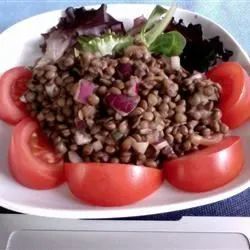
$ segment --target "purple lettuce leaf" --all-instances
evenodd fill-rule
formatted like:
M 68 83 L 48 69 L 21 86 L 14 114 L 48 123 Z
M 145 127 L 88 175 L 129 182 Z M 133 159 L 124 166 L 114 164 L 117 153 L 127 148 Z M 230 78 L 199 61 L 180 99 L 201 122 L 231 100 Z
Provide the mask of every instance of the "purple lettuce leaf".
M 117 20 L 107 13 L 107 5 L 102 4 L 99 9 L 95 9 L 87 10 L 83 7 L 77 8 L 70 7 L 66 9 L 63 17 L 61 17 L 58 24 L 50 29 L 46 34 L 43 34 L 44 40 L 44 44 L 41 46 L 44 53 L 44 56 L 38 61 L 37 66 L 41 66 L 48 63 L 52 63 L 56 61 L 64 54 L 68 47 L 76 42 L 76 38 L 81 35 L 94 36 L 98 36 L 108 31 L 110 31 L 121 34 L 125 34 L 126 32 L 124 28 L 123 23 Z

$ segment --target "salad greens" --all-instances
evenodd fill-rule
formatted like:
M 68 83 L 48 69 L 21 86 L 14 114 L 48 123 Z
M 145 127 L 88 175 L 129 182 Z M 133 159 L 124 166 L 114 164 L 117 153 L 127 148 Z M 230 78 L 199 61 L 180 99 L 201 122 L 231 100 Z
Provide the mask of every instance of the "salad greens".
M 58 60 L 65 52 L 68 48 L 76 42 L 76 37 L 81 36 L 98 36 L 104 33 L 109 31 L 114 32 L 117 34 L 124 34 L 126 33 L 122 22 L 118 21 L 107 13 L 107 6 L 103 4 L 97 9 L 92 9 L 88 10 L 83 7 L 78 8 L 74 8 L 70 7 L 66 9 L 63 17 L 61 17 L 57 25 L 53 27 L 45 34 L 43 34 L 44 42 L 41 47 L 44 53 L 44 55 L 37 64 L 37 66 L 41 66 L 45 64 L 54 62 Z
M 179 32 L 175 31 L 164 33 L 163 32 L 171 21 L 176 8 L 175 5 L 168 10 L 158 5 L 157 5 L 152 12 L 149 17 L 145 25 L 141 31 L 140 36 L 141 39 L 151 52 L 158 54 L 162 54 L 168 57 L 177 56 L 181 54 L 186 44 L 186 39 Z
M 186 45 L 186 41 L 185 37 L 178 32 L 176 31 L 170 31 L 172 32 L 163 33 L 159 35 L 156 39 L 150 46 L 150 51 L 152 51 L 154 53 L 162 54 L 168 57 L 175 56 L 177 56 L 181 54 Z
M 120 52 L 127 47 L 134 43 L 144 44 L 152 53 L 167 56 L 165 57 L 180 56 L 181 64 L 184 68 L 191 72 L 195 70 L 203 72 L 213 65 L 219 60 L 228 61 L 233 52 L 224 48 L 223 44 L 218 37 L 208 39 L 204 39 L 201 24 L 188 24 L 186 27 L 181 19 L 177 23 L 173 17 L 176 7 L 174 6 L 168 9 L 158 5 L 155 7 L 147 20 L 144 16 L 140 16 L 134 19 L 134 25 L 130 30 L 126 31 L 122 22 L 117 20 L 108 13 L 106 4 L 102 4 L 98 9 L 73 8 L 71 7 L 67 8 L 56 26 L 52 27 L 46 34 L 43 34 L 44 41 L 41 47 L 44 53 L 41 59 L 37 62 L 36 67 L 49 63 L 57 62 L 65 53 L 69 48 L 74 47 L 75 53 L 79 56 L 81 50 L 86 50 L 99 56 L 104 56 L 108 54 L 115 54 Z
M 157 5 L 152 12 L 149 17 L 145 25 L 142 29 L 140 35 L 140 37 L 144 44 L 148 47 L 153 43 L 156 39 L 165 29 L 170 22 L 176 9 L 176 6 L 172 7 L 168 10 L 158 5 Z
M 142 28 L 140 33 L 135 37 L 128 35 L 124 36 L 120 36 L 114 33 L 107 33 L 97 37 L 93 37 L 83 36 L 78 39 L 81 49 L 85 51 L 89 51 L 99 56 L 104 56 L 109 54 L 113 54 L 117 53 L 127 47 L 133 43 L 134 39 L 138 40 L 144 44 L 151 52 L 158 54 L 162 54 L 169 57 L 174 56 L 180 55 L 185 47 L 186 41 L 184 37 L 180 33 L 176 31 L 175 32 L 163 33 L 167 26 L 171 21 L 173 15 L 177 7 L 172 7 L 168 10 L 158 5 L 157 5 L 152 12 L 149 17 L 145 24 Z
M 207 71 L 210 67 L 216 64 L 220 61 L 228 61 L 233 54 L 232 50 L 225 49 L 223 43 L 220 38 L 217 36 L 207 39 L 203 37 L 203 32 L 201 24 L 194 24 L 190 23 L 186 26 L 181 18 L 178 22 L 173 19 L 165 31 L 166 32 L 173 31 L 177 31 L 185 37 L 187 42 L 182 54 L 180 55 L 181 63 L 184 68 L 190 72 L 196 71 L 203 72 Z
M 116 53 L 127 47 L 133 43 L 133 38 L 130 36 L 120 36 L 113 33 L 107 33 L 98 37 L 89 37 L 83 36 L 78 39 L 78 41 L 80 45 L 82 50 L 94 53 L 98 56 L 102 56 L 109 55 Z

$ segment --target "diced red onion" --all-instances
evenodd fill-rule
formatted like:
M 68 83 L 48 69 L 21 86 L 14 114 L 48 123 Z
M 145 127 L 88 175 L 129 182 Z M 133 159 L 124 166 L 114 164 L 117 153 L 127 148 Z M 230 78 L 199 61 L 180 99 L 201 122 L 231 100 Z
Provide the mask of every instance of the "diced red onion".
M 103 147 L 102 143 L 98 140 L 94 142 L 93 141 L 92 145 L 95 152 L 96 152 L 100 151 Z
M 115 69 L 116 71 L 117 76 L 121 79 L 124 80 L 128 80 L 133 73 L 134 69 L 133 71 L 133 66 L 129 63 L 119 63 L 116 67 Z
M 140 129 L 140 134 L 146 135 L 150 133 L 152 133 L 152 129 L 148 128 L 144 128 L 146 129 Z
M 63 155 L 64 154 L 67 152 L 67 148 L 63 142 L 58 142 L 60 143 L 56 144 L 56 148 L 59 153 Z
M 94 134 L 94 138 L 101 142 L 104 142 L 105 140 L 105 136 L 104 136 L 100 134 L 96 134 L 95 136 Z
M 187 80 L 191 82 L 194 80 L 198 79 L 202 79 L 204 76 L 204 74 L 197 72 L 193 74 L 193 75 L 186 79 Z
M 136 96 L 138 95 L 139 87 L 139 83 L 136 79 L 132 79 L 130 80 L 131 82 L 131 86 L 128 90 L 128 95 L 131 96 Z
M 160 141 L 156 143 L 153 144 L 153 147 L 158 151 L 159 151 L 167 146 L 169 146 L 169 143 L 165 140 L 161 140 L 163 141 Z
M 109 94 L 106 98 L 106 100 L 107 104 L 122 115 L 125 116 L 132 112 L 136 107 L 138 104 L 140 100 L 139 96 L 133 97 L 132 97 L 125 95 L 119 94 L 121 95 L 113 94 Z
M 69 151 L 68 154 L 69 161 L 73 163 L 78 163 L 83 162 L 82 158 L 75 152 L 73 151 Z
M 104 162 L 108 162 L 109 158 L 109 155 L 107 153 L 102 156 L 102 161 Z
M 54 84 L 45 85 L 45 89 L 48 95 L 48 96 L 53 97 L 55 93 L 55 92 L 58 87 L 53 83 Z
M 83 79 L 81 79 L 78 84 L 78 85 L 74 98 L 76 101 L 81 103 L 86 104 L 87 102 L 88 97 L 93 94 L 93 93 L 96 88 L 95 84 L 87 80 Z
M 132 146 L 134 150 L 138 153 L 143 154 L 145 153 L 148 147 L 149 143 L 147 142 L 139 142 L 133 141 Z
M 151 144 L 158 143 L 160 140 L 161 142 L 160 131 L 154 130 L 154 131 L 149 132 L 151 133 L 147 133 L 147 141 Z
M 221 134 L 216 134 L 209 137 L 208 138 L 195 134 L 196 135 L 192 135 L 190 139 L 192 143 L 197 145 L 208 146 L 219 143 L 223 138 L 223 135 Z
M 82 120 L 81 120 L 78 118 L 75 119 L 75 124 L 76 128 L 80 130 L 86 127 L 86 122 Z
M 27 103 L 27 101 L 25 97 L 25 95 L 21 95 L 23 96 L 20 96 L 19 100 L 23 103 Z
M 75 136 L 75 141 L 77 145 L 82 145 L 90 143 L 92 139 L 90 135 L 84 132 L 76 131 Z
M 91 119 L 86 119 L 86 123 L 89 128 L 90 128 L 94 125 L 94 121 Z

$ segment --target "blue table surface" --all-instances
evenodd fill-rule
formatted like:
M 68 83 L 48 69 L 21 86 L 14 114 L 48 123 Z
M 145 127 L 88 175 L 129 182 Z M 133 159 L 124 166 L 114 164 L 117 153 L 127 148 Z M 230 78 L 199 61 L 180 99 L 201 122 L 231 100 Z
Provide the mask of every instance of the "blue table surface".
M 248 39 L 248 34 L 250 34 L 249 20 L 250 0 L 241 1 L 243 0 L 209 0 L 205 1 L 201 0 L 193 1 L 189 0 L 177 1 L 152 1 L 148 0 L 140 1 L 134 1 L 126 0 L 120 1 L 110 0 L 105 3 L 142 3 L 165 4 L 170 4 L 174 2 L 180 7 L 194 11 L 206 16 L 217 22 L 227 29 L 240 43 L 249 53 L 250 51 L 250 43 Z M 99 4 L 104 1 L 98 1 L 90 0 L 85 1 L 69 0 L 8 0 L 0 0 L 0 32 L 21 20 L 37 14 L 56 9 L 63 9 L 69 6 L 89 5 L 94 4 Z M 228 199 L 212 204 L 196 208 L 180 211 L 156 215 L 137 217 L 131 219 L 158 220 L 173 220 L 178 219 L 182 216 L 250 216 L 250 188 L 240 194 Z M 0 212 L 5 213 L 10 211 L 0 208 Z M 138 10 L 138 16 L 140 14 Z

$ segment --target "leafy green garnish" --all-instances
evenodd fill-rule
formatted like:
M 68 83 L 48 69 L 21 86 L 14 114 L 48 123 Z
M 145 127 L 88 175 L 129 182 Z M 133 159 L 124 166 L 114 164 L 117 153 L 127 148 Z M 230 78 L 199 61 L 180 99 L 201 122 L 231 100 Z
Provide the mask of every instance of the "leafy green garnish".
M 175 56 L 177 56 L 181 54 L 186 45 L 186 40 L 184 36 L 178 32 L 176 31 L 170 31 L 172 32 L 164 33 L 160 34 L 156 39 L 150 46 L 149 48 L 153 53 L 162 54 L 168 57 Z
M 148 48 L 156 39 L 165 29 L 170 22 L 173 16 L 176 9 L 176 8 L 177 7 L 173 6 L 168 10 L 166 9 L 161 6 L 157 5 L 152 12 L 149 17 L 145 25 L 141 31 L 140 36 L 141 39 Z
M 116 44 L 114 48 L 113 47 L 113 52 L 114 54 L 118 53 L 122 51 L 126 48 L 132 44 L 133 44 L 133 38 L 130 36 L 126 36 L 128 37 L 124 37 L 123 41 Z
M 107 33 L 98 37 L 91 37 L 83 36 L 78 39 L 82 51 L 88 51 L 96 55 L 101 56 L 116 54 L 122 51 L 127 47 L 134 43 L 134 39 L 138 40 L 144 44 L 151 52 L 158 54 L 162 54 L 168 57 L 180 55 L 182 52 L 186 44 L 186 40 L 179 32 L 175 31 L 164 33 L 164 31 L 168 25 L 170 23 L 176 9 L 175 5 L 168 10 L 158 5 L 153 9 L 147 21 L 141 31 L 136 38 L 129 36 L 120 36 L 116 34 L 112 33 Z
M 88 51 L 100 56 L 111 55 L 115 53 L 119 52 L 133 43 L 133 41 L 132 37 L 128 36 L 120 36 L 115 34 L 109 33 L 108 33 L 98 37 L 87 37 L 83 36 L 78 39 L 78 41 L 83 51 Z

